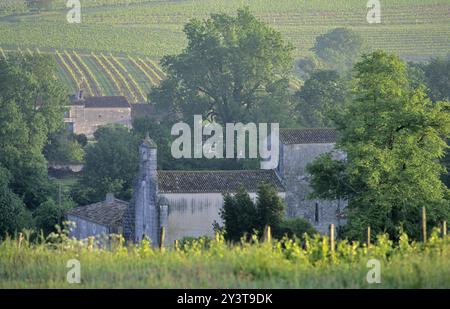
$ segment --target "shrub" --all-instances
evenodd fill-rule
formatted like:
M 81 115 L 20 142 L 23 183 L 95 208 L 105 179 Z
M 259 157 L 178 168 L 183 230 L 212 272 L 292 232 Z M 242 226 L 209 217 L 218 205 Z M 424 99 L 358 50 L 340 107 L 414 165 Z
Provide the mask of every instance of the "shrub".
M 295 236 L 296 237 L 301 238 L 305 233 L 311 236 L 317 233 L 313 226 L 305 219 L 300 217 L 293 218 L 287 219 L 282 222 L 278 228 L 274 228 L 274 237 L 279 239 L 286 235 L 291 238 Z

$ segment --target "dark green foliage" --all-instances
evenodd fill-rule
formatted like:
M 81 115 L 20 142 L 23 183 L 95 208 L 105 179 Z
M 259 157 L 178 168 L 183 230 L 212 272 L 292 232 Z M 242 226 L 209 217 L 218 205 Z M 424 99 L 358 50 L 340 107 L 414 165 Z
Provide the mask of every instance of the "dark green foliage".
M 251 233 L 253 229 L 257 229 L 256 221 L 257 215 L 256 207 L 248 194 L 242 186 L 234 196 L 229 194 L 225 195 L 223 208 L 220 213 L 221 217 L 225 223 L 226 238 L 230 240 L 237 241 L 246 233 Z
M 61 203 L 61 206 L 51 198 L 50 198 L 39 206 L 33 213 L 33 217 L 35 221 L 36 228 L 38 231 L 42 230 L 46 234 L 55 231 L 55 226 L 58 225 L 62 226 L 62 222 L 64 221 L 64 212 L 73 206 L 71 202 L 66 200 Z
M 44 56 L 27 57 L 10 57 L 7 62 L 0 59 L 0 162 L 11 174 L 11 180 L 10 187 L 17 195 L 21 196 L 29 209 L 33 209 L 46 199 L 47 177 L 47 163 L 42 152 L 49 135 L 57 131 L 61 127 L 65 107 L 68 102 L 62 86 L 56 79 L 54 63 L 50 57 Z
M 204 158 L 200 159 L 188 159 L 184 158 L 178 159 L 174 159 L 171 153 L 171 145 L 177 136 L 172 136 L 170 133 L 173 122 L 168 121 L 168 120 L 160 122 L 150 118 L 142 117 L 138 117 L 133 120 L 133 132 L 141 139 L 145 137 L 147 133 L 154 140 L 158 147 L 158 168 L 165 170 L 235 170 L 259 168 L 259 159 L 216 159 L 212 160 Z M 193 143 L 193 136 L 192 134 L 192 145 Z M 237 149 L 236 144 L 234 149 Z
M 163 57 L 162 64 L 169 77 L 159 87 L 154 89 L 150 95 L 151 101 L 156 103 L 158 109 L 173 118 L 191 119 L 194 114 L 203 115 L 205 119 L 214 120 L 220 123 L 258 121 L 276 120 L 281 123 L 291 120 L 288 92 L 288 78 L 293 62 L 292 53 L 293 47 L 282 40 L 281 34 L 255 18 L 247 9 L 239 10 L 236 17 L 223 14 L 214 14 L 207 20 L 192 20 L 183 27 L 189 44 L 180 55 Z M 276 116 L 272 111 L 277 110 Z
M 49 136 L 47 144 L 44 149 L 44 154 L 47 160 L 52 163 L 82 163 L 84 154 L 83 147 L 78 141 L 77 138 L 80 138 L 81 142 L 84 142 L 82 137 L 76 136 L 68 133 L 66 129 L 63 126 L 58 132 L 54 133 Z
M 121 199 L 127 200 L 131 199 L 132 187 L 138 167 L 138 146 L 140 140 L 125 127 L 121 126 L 106 126 L 98 129 L 95 134 L 96 142 L 87 146 L 85 153 L 85 164 L 79 184 L 73 190 L 72 195 L 75 201 L 79 204 L 85 204 L 103 200 L 107 192 L 111 192 Z
M 341 78 L 337 72 L 324 70 L 325 71 L 317 71 L 311 74 L 299 91 L 295 95 L 295 100 L 297 103 L 297 107 L 299 122 L 303 127 L 333 127 L 334 125 L 332 118 L 335 113 L 342 110 L 347 91 L 345 81 Z
M 87 145 L 88 141 L 87 137 L 85 136 L 87 135 L 81 134 L 73 134 L 74 139 L 83 147 L 85 147 Z
M 283 221 L 278 228 L 274 229 L 273 233 L 275 238 L 281 239 L 283 236 L 302 238 L 306 232 L 310 237 L 318 233 L 311 224 L 306 219 L 299 217 L 295 218 L 290 218 Z
M 267 183 L 263 183 L 258 186 L 257 195 L 256 207 L 257 211 L 257 228 L 259 231 L 263 231 L 265 226 L 270 225 L 273 229 L 279 226 L 283 220 L 285 215 L 285 206 L 284 202 L 278 195 L 276 188 Z
M 30 216 L 26 209 L 24 204 L 20 198 L 9 187 L 10 179 L 11 175 L 7 170 L 0 165 L 0 239 L 6 234 L 11 234 L 25 227 L 28 227 L 31 223 Z
M 224 197 L 224 205 L 220 213 L 222 219 L 224 223 L 225 237 L 230 240 L 237 241 L 244 235 L 250 236 L 256 231 L 261 233 L 268 224 L 274 229 L 277 229 L 281 224 L 284 218 L 284 212 L 285 208 L 283 200 L 279 197 L 276 189 L 268 184 L 263 183 L 258 186 L 256 205 L 251 199 L 249 195 L 244 188 L 240 188 L 235 195 L 226 194 Z
M 430 97 L 433 101 L 450 100 L 450 54 L 447 59 L 441 58 L 436 58 L 431 60 L 429 64 L 425 68 L 425 77 L 426 83 L 429 89 L 429 93 Z
M 423 87 L 412 89 L 409 82 L 405 64 L 396 56 L 379 51 L 366 56 L 355 66 L 354 99 L 347 105 L 345 111 L 335 119 L 342 138 L 337 147 L 348 155 L 345 162 L 333 162 L 330 156 L 323 156 L 307 168 L 312 174 L 311 181 L 317 197 L 330 198 L 349 198 L 349 205 L 347 209 L 348 221 L 346 228 L 348 238 L 361 238 L 369 224 L 375 234 L 386 231 L 391 235 L 397 235 L 399 226 L 413 238 L 420 238 L 420 210 L 423 206 L 427 207 L 429 225 L 437 226 L 443 220 L 449 220 L 450 209 L 448 190 L 439 179 L 444 170 L 439 161 L 443 156 L 447 146 L 442 138 L 449 137 L 450 131 L 449 103 L 440 102 L 434 103 L 425 95 Z
M 314 47 L 311 50 L 314 51 L 320 62 L 322 62 L 325 68 L 337 71 L 342 75 L 347 74 L 351 69 L 357 60 L 362 48 L 363 42 L 361 37 L 350 29 L 342 28 L 337 28 L 317 37 Z
M 407 73 L 410 86 L 410 87 L 414 89 L 419 87 L 421 85 L 426 83 L 425 78 L 425 66 L 421 63 L 408 62 L 407 65 Z

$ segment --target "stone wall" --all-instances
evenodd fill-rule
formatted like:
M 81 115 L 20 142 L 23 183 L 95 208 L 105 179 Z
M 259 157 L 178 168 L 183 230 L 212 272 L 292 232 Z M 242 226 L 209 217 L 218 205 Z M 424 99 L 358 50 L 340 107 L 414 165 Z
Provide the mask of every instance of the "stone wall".
M 107 227 L 81 218 L 73 215 L 68 215 L 66 220 L 73 222 L 76 228 L 71 228 L 70 236 L 74 237 L 78 239 L 85 239 L 91 236 L 96 236 L 107 235 L 111 233 L 115 233 L 119 231 L 112 231 Z
M 320 233 L 328 233 L 330 224 L 334 224 L 338 226 L 344 223 L 340 216 L 341 211 L 347 204 L 343 201 L 329 201 L 309 198 L 312 190 L 309 184 L 309 176 L 306 171 L 307 164 L 312 162 L 321 154 L 329 152 L 334 149 L 334 144 L 305 144 L 281 145 L 279 170 L 278 171 L 284 182 L 286 189 L 286 202 L 288 206 L 287 217 L 293 217 L 300 216 L 306 218 Z

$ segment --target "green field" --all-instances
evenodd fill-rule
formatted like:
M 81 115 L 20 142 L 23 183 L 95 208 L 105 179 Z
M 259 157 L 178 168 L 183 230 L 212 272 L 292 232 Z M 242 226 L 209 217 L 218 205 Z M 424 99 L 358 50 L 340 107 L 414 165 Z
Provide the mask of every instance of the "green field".
M 447 54 L 450 49 L 450 2 L 446 0 L 413 0 L 381 1 L 382 24 L 368 24 L 366 20 L 367 11 L 366 1 L 356 0 L 337 1 L 319 0 L 312 1 L 298 0 L 229 0 L 225 1 L 207 0 L 180 0 L 178 1 L 150 1 L 122 6 L 83 7 L 81 24 L 68 24 L 66 20 L 67 9 L 32 14 L 28 13 L 15 16 L 7 16 L 0 19 L 0 46 L 13 46 L 63 49 L 86 51 L 122 53 L 147 56 L 157 59 L 165 55 L 179 52 L 186 42 L 181 28 L 191 17 L 203 18 L 212 13 L 222 12 L 231 13 L 242 6 L 249 6 L 254 14 L 282 32 L 287 40 L 291 41 L 297 48 L 297 56 L 303 56 L 312 45 L 316 36 L 336 27 L 348 27 L 359 33 L 366 39 L 369 49 L 381 48 L 409 57 L 425 57 Z
M 17 7 L 15 13 L 4 5 L 0 7 L 0 58 L 9 52 L 17 52 L 18 48 L 23 52 L 33 52 L 52 53 L 58 62 L 61 79 L 72 93 L 81 86 L 91 95 L 124 95 L 132 102 L 144 102 L 151 86 L 157 84 L 164 76 L 156 64 L 162 56 L 180 52 L 187 42 L 182 31 L 183 26 L 190 18 L 204 18 L 213 13 L 223 12 L 232 14 L 239 8 L 248 6 L 255 15 L 281 32 L 296 48 L 295 56 L 299 58 L 308 55 L 316 37 L 336 27 L 347 27 L 362 35 L 365 40 L 365 51 L 381 49 L 396 53 L 409 60 L 424 60 L 432 57 L 443 56 L 450 52 L 450 2 L 446 0 L 399 0 L 381 1 L 382 24 L 368 24 L 366 1 L 358 0 L 333 1 L 325 0 L 308 1 L 304 0 L 229 0 L 225 1 L 209 0 L 175 0 L 171 1 L 121 0 L 82 1 L 82 24 L 69 24 L 66 20 L 67 10 L 63 0 L 56 2 L 53 11 L 31 12 Z
M 386 236 L 378 237 L 377 243 L 368 247 L 357 243 L 337 242 L 335 251 L 331 252 L 329 239 L 319 237 L 306 239 L 304 249 L 301 243 L 286 239 L 281 242 L 263 243 L 244 243 L 233 246 L 225 243 L 221 237 L 209 242 L 195 241 L 181 247 L 177 250 L 167 248 L 163 251 L 152 249 L 145 242 L 138 246 L 123 247 L 123 240 L 116 237 L 110 250 L 96 248 L 93 241 L 84 242 L 69 240 L 54 235 L 45 241 L 27 242 L 26 239 L 19 244 L 18 239 L 8 239 L 0 243 L 0 288 L 450 288 L 450 238 L 441 238 L 435 232 L 426 244 L 411 242 L 403 235 L 398 245 L 393 245 Z M 67 262 L 72 259 L 77 259 L 80 263 L 81 284 L 69 284 L 66 280 Z M 380 264 L 380 283 L 368 283 L 366 274 L 375 267 L 367 262 L 376 258 Z
M 87 54 L 74 51 L 60 50 L 43 50 L 38 48 L 34 49 L 29 49 L 31 48 L 10 50 L 0 47 L 0 59 L 7 59 L 14 55 L 20 54 L 24 55 L 43 54 L 49 55 L 54 58 L 57 64 L 58 75 L 60 79 L 66 86 L 69 93 L 74 93 L 79 89 L 83 89 L 86 96 L 96 96 L 119 95 L 125 96 L 130 103 L 141 103 L 147 101 L 147 96 L 152 86 L 158 85 L 165 76 L 158 64 L 146 57 L 116 56 L 110 53 L 96 53 Z

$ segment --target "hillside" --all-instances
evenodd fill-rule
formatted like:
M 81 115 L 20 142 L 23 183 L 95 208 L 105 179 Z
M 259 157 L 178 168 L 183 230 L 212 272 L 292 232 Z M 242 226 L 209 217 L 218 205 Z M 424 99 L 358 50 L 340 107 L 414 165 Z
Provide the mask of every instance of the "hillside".
M 50 52 L 77 51 L 87 62 L 93 72 L 100 71 L 98 84 L 103 83 L 103 94 L 116 94 L 130 92 L 128 96 L 133 101 L 142 101 L 143 97 L 141 92 L 146 93 L 149 87 L 147 75 L 152 75 L 151 71 L 144 68 L 148 74 L 143 73 L 129 58 L 130 54 L 134 58 L 150 59 L 155 63 L 164 55 L 178 53 L 186 43 L 182 29 L 184 24 L 191 18 L 203 18 L 212 13 L 224 12 L 231 13 L 242 6 L 249 6 L 255 15 L 281 32 L 287 40 L 293 43 L 296 48 L 296 57 L 302 57 L 308 54 L 316 36 L 336 27 L 347 27 L 362 35 L 366 42 L 366 51 L 381 49 L 396 53 L 408 60 L 424 60 L 434 56 L 445 56 L 450 50 L 450 2 L 446 0 L 419 0 L 381 1 L 382 24 L 367 24 L 366 16 L 368 11 L 365 1 L 349 0 L 336 2 L 324 0 L 309 1 L 301 0 L 279 0 L 275 1 L 255 0 L 229 0 L 225 1 L 203 0 L 150 1 L 140 0 L 110 0 L 94 1 L 88 0 L 83 8 L 81 24 L 69 24 L 66 20 L 67 9 L 59 5 L 53 10 L 41 12 L 19 12 L 15 14 L 0 8 L 0 45 L 5 52 L 29 49 L 33 51 Z M 98 56 L 112 54 L 125 60 L 124 67 L 131 73 L 127 84 L 122 82 L 120 75 L 128 75 L 118 64 L 118 71 L 111 68 L 112 73 L 116 75 L 116 83 L 102 68 L 92 53 Z M 76 83 L 70 81 L 74 76 L 66 71 L 63 77 L 70 89 L 77 88 Z M 64 73 L 67 69 L 63 64 L 60 70 Z M 99 87 L 94 83 L 91 88 Z

